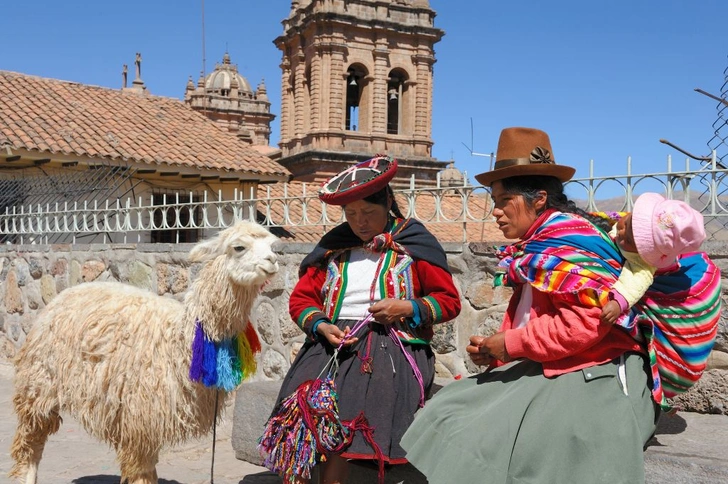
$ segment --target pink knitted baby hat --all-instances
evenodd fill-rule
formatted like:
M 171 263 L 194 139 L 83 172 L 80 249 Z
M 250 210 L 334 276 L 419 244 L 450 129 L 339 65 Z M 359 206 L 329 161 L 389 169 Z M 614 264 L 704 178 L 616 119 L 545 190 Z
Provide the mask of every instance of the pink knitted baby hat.
M 672 265 L 679 255 L 698 250 L 706 237 L 702 214 L 693 209 L 686 203 L 675 200 L 668 200 L 656 193 L 645 193 L 636 200 L 632 214 L 632 228 L 636 247 L 640 256 L 648 263 L 658 268 L 663 268 Z

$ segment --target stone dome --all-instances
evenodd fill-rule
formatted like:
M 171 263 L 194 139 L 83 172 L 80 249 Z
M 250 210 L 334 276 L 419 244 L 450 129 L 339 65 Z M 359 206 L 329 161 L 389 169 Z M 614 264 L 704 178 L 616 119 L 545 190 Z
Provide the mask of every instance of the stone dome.
M 446 169 L 440 172 L 440 179 L 442 186 L 450 187 L 455 186 L 462 186 L 464 183 L 464 177 L 463 173 L 454 166 L 454 162 L 451 161 Z
M 229 94 L 231 88 L 236 87 L 241 95 L 244 93 L 252 96 L 253 92 L 248 81 L 238 72 L 237 65 L 231 63 L 229 54 L 225 52 L 222 64 L 216 64 L 214 71 L 209 74 L 205 80 L 205 87 L 208 92 L 212 91 L 218 93 L 225 95 Z

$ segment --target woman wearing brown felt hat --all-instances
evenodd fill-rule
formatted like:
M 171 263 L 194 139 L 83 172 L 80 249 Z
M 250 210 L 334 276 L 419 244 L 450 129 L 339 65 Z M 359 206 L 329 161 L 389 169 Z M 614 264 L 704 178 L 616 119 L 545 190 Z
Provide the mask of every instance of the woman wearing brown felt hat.
M 650 368 L 643 345 L 619 327 L 600 324 L 601 307 L 621 268 L 622 260 L 618 250 L 593 219 L 565 196 L 563 183 L 573 177 L 575 168 L 557 164 L 548 134 L 538 129 L 515 127 L 502 130 L 493 170 L 475 176 L 479 182 L 491 188 L 494 219 L 506 238 L 516 240 L 512 245 L 501 247 L 496 254 L 501 259 L 493 283 L 514 288 L 500 331 L 490 336 L 472 336 L 466 349 L 474 364 L 487 367 L 485 372 L 447 385 L 421 410 L 401 441 L 409 460 L 427 476 L 429 483 L 644 483 L 643 447 L 654 433 L 659 410 L 651 397 Z

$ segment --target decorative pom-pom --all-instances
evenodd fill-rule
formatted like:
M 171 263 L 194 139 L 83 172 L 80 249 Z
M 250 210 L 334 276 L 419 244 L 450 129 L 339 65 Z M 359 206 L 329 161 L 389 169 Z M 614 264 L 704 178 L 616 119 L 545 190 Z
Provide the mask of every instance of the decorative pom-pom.
M 234 390 L 243 379 L 255 374 L 257 367 L 255 353 L 261 352 L 261 344 L 257 334 L 252 324 L 248 323 L 244 332 L 232 338 L 228 338 L 221 341 L 212 341 L 205 333 L 201 322 L 197 320 L 191 349 L 192 353 L 189 376 L 192 381 L 199 382 L 209 387 L 217 387 L 229 392 Z
M 205 386 L 215 386 L 217 382 L 217 351 L 214 343 L 205 337 L 203 341 L 203 370 L 202 381 Z
M 192 345 L 192 357 L 189 376 L 192 381 L 201 382 L 203 371 L 203 364 L 204 338 L 205 338 L 203 330 L 199 321 L 196 321 L 195 333 Z
M 217 386 L 229 392 L 234 390 L 240 383 L 242 374 L 239 360 L 233 346 L 233 341 L 228 339 L 223 341 L 218 344 L 217 359 Z

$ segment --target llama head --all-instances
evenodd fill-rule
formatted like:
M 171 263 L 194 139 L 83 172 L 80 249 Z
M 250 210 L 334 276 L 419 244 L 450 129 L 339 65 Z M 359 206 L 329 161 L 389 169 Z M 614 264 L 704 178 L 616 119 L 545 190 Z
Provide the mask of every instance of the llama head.
M 273 248 L 278 239 L 261 225 L 253 222 L 241 221 L 219 233 L 215 237 L 197 244 L 190 252 L 189 259 L 193 262 L 207 262 L 214 261 L 214 265 L 218 267 L 224 267 L 226 276 L 236 284 L 251 286 L 261 286 L 278 272 L 279 268 L 276 255 Z

